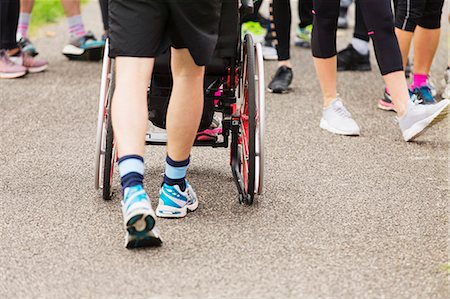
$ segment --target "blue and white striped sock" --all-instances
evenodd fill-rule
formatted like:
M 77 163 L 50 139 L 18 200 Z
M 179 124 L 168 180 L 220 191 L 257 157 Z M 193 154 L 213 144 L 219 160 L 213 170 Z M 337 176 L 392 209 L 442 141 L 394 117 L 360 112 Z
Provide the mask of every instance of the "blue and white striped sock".
M 118 165 L 121 178 L 122 191 L 124 191 L 126 188 L 138 185 L 143 185 L 144 171 L 144 160 L 142 156 L 136 155 L 128 155 L 120 158 L 118 162 Z
M 185 179 L 187 170 L 190 160 L 189 156 L 186 160 L 180 161 L 176 161 L 172 160 L 168 155 L 166 161 L 165 173 L 163 183 L 167 184 L 171 186 L 178 185 L 183 192 L 186 188 Z

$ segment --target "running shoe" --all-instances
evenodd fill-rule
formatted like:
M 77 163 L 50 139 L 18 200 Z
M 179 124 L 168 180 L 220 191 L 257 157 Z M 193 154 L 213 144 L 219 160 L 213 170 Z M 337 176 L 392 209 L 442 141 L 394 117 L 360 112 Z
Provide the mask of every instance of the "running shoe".
M 429 88 L 430 86 L 431 93 L 434 98 L 436 98 L 437 94 L 437 90 L 436 85 L 434 82 L 433 78 L 431 76 L 431 71 L 429 75 L 428 76 L 427 81 Z
M 167 184 L 163 184 L 160 190 L 160 194 L 159 203 L 156 210 L 156 216 L 164 218 L 181 218 L 186 216 L 188 211 L 193 212 L 198 208 L 198 200 L 196 195 L 193 189 L 186 179 L 186 187 L 185 191 L 181 191 L 180 187 L 177 185 L 171 186 Z
M 433 97 L 432 92 L 430 86 L 427 84 L 420 87 L 416 87 L 410 90 L 412 100 L 420 104 L 427 105 L 436 104 L 437 102 L 435 98 Z
M 297 28 L 295 45 L 299 47 L 308 48 L 312 47 L 311 46 L 311 41 L 312 25 L 309 25 L 301 29 L 300 27 Z
M 322 118 L 320 122 L 320 128 L 324 129 L 332 133 L 343 135 L 352 136 L 356 136 L 360 135 L 360 128 L 344 105 L 341 99 L 338 98 L 332 102 L 328 108 L 323 109 L 323 113 Z
M 398 119 L 400 128 L 405 141 L 411 141 L 423 133 L 432 126 L 445 118 L 448 113 L 450 100 L 445 99 L 436 104 L 426 105 L 419 105 L 410 101 L 407 102 L 406 112 L 404 116 Z
M 27 71 L 27 70 L 24 66 L 14 63 L 10 58 L 4 49 L 3 51 L 0 51 L 0 78 L 3 79 L 10 79 L 22 77 L 26 75 Z
M 258 22 L 253 21 L 250 21 L 243 23 L 241 28 L 242 36 L 243 37 L 247 34 L 251 34 L 255 43 L 263 43 L 266 35 L 267 34 L 267 30 Z
M 105 45 L 105 41 L 100 41 L 96 39 L 93 33 L 89 32 L 85 35 L 80 37 L 76 37 L 71 39 L 69 44 L 64 47 L 62 53 L 71 60 L 82 60 L 97 61 L 101 59 L 103 53 L 103 49 Z
M 442 99 L 450 99 L 450 66 L 448 69 L 447 67 L 444 77 L 443 82 L 444 90 L 441 96 L 442 96 Z
M 384 91 L 384 97 L 378 101 L 378 108 L 387 111 L 395 111 L 395 110 L 391 95 L 388 93 L 386 89 Z
M 277 51 L 275 47 L 271 45 L 263 45 L 262 48 L 262 52 L 264 60 L 269 61 L 279 60 L 278 59 L 278 55 Z
M 337 53 L 337 71 L 371 71 L 370 54 L 364 55 L 360 54 L 350 43 L 346 48 Z
M 29 39 L 25 37 L 21 37 L 19 41 L 18 40 L 18 44 L 22 52 L 32 57 L 34 57 L 38 55 L 39 54 Z
M 289 91 L 289 87 L 292 82 L 293 78 L 293 73 L 292 69 L 286 66 L 282 66 L 277 69 L 277 70 L 268 87 L 269 92 L 276 93 L 286 93 Z
M 15 55 L 10 57 L 13 62 L 19 65 L 21 65 L 25 67 L 29 73 L 36 73 L 45 71 L 48 67 L 48 63 L 46 60 L 40 59 L 34 57 L 29 54 L 21 52 L 19 52 Z
M 121 203 L 122 207 L 122 210 L 126 232 L 125 240 L 126 248 L 133 248 L 153 246 L 158 246 L 162 244 L 162 241 L 159 235 L 159 233 L 155 226 L 156 217 L 147 194 L 141 185 L 137 185 L 124 189 L 124 198 Z

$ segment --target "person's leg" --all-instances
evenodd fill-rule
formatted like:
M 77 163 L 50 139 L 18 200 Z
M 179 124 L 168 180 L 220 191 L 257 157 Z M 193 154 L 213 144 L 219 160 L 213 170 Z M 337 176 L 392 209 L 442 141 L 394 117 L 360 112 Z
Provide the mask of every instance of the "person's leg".
M 61 0 L 61 3 L 64 9 L 65 15 L 67 19 L 69 26 L 69 32 L 72 37 L 78 37 L 86 35 L 86 31 L 84 25 L 81 15 L 80 0 Z
M 351 4 L 352 4 L 352 0 L 340 0 L 340 10 L 338 22 L 338 28 L 344 29 L 348 28 L 348 23 L 347 16 L 348 10 Z
M 269 91 L 275 93 L 284 93 L 288 91 L 293 78 L 292 65 L 290 59 L 290 47 L 291 13 L 290 0 L 273 0 L 273 20 L 275 36 L 275 41 L 278 57 L 278 68 L 274 76 L 268 86 Z
M 31 13 L 34 6 L 34 4 L 35 0 L 20 0 L 20 12 L 18 28 L 17 33 L 17 38 L 19 41 L 22 37 L 27 38 L 28 34 L 29 24 L 31 20 Z
M 355 5 L 356 6 L 355 13 L 355 26 L 353 38 L 350 44 L 344 49 L 340 51 L 337 55 L 337 59 L 338 71 L 370 71 L 371 69 L 369 50 L 369 39 L 368 33 L 360 7 L 359 2 L 365 0 L 356 0 Z
M 415 105 L 410 101 L 407 84 L 403 69 L 401 55 L 397 40 L 393 30 L 394 26 L 391 8 L 391 4 L 389 0 L 367 0 L 361 2 L 361 11 L 363 12 L 365 21 L 374 44 L 375 53 L 380 70 L 384 80 L 390 92 L 395 109 L 399 118 L 399 124 L 405 141 L 410 141 L 420 134 L 427 128 L 443 118 L 448 112 L 449 101 L 442 101 L 440 104 L 424 106 L 420 105 Z
M 313 16 L 312 12 L 313 6 L 312 0 L 298 0 L 298 10 L 300 21 L 298 28 L 297 28 L 295 45 L 301 47 L 310 48 L 311 44 L 311 36 L 312 28 Z
M 25 76 L 27 69 L 21 65 L 16 64 L 12 62 L 7 52 L 10 50 L 17 51 L 18 47 L 16 40 L 16 35 L 19 12 L 19 0 L 0 0 L 0 78 L 10 79 Z

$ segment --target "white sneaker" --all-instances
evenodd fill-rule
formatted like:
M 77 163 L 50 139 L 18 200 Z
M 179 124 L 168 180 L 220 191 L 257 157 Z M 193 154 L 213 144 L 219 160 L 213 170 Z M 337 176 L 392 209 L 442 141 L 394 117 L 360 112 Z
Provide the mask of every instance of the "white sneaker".
M 141 185 L 131 187 L 124 189 L 124 198 L 121 203 L 122 207 L 122 211 L 124 219 L 124 223 L 126 231 L 125 242 L 127 248 L 133 248 L 153 246 L 159 246 L 162 242 L 158 231 L 155 227 L 155 223 L 156 217 L 147 194 Z
M 400 128 L 402 132 L 404 140 L 409 142 L 423 133 L 429 128 L 440 121 L 443 120 L 448 113 L 449 108 L 450 100 L 446 99 L 436 104 L 428 105 L 421 105 L 413 103 L 408 101 L 405 115 L 398 119 Z
M 272 46 L 267 46 L 263 45 L 262 47 L 262 51 L 264 60 L 269 60 L 267 61 L 274 60 L 278 60 L 278 56 L 276 48 Z
M 320 122 L 320 127 L 332 133 L 343 135 L 352 136 L 360 136 L 360 129 L 357 123 L 353 119 L 349 111 L 345 107 L 339 98 L 332 102 L 328 108 L 323 109 L 323 113 L 322 118 Z
M 193 189 L 186 179 L 186 189 L 183 191 L 181 191 L 178 185 L 171 186 L 167 184 L 163 184 L 160 190 L 160 194 L 159 203 L 156 210 L 156 216 L 164 218 L 181 218 L 186 216 L 188 211 L 193 212 L 198 208 L 198 200 L 196 195 Z
M 450 68 L 447 68 L 444 78 L 442 82 L 444 87 L 444 90 L 442 94 L 442 99 L 450 99 Z

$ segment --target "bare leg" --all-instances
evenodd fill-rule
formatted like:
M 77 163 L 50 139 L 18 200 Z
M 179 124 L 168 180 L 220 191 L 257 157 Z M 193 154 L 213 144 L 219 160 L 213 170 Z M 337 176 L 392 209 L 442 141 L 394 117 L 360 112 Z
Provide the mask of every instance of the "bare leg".
M 170 102 L 167 113 L 167 124 L 168 142 L 167 149 L 169 157 L 176 161 L 182 161 L 188 158 L 198 130 L 202 113 L 204 100 L 203 90 L 204 76 L 204 67 L 197 66 L 192 57 L 187 49 L 172 49 L 172 57 L 171 64 L 173 79 L 174 82 Z
M 66 17 L 70 17 L 78 15 L 82 14 L 81 13 L 80 0 L 61 0 L 61 3 L 64 9 Z
M 327 108 L 333 100 L 335 100 L 337 96 L 337 90 L 336 83 L 337 71 L 336 64 L 337 66 L 336 56 L 324 59 L 320 58 L 314 58 L 314 61 L 318 79 L 319 79 L 323 97 L 323 107 Z
M 390 73 L 384 76 L 383 77 L 386 85 L 390 93 L 394 104 L 395 110 L 400 118 L 405 114 L 406 105 L 409 100 L 409 96 L 407 82 L 405 76 L 404 71 L 398 71 L 396 72 Z
M 112 103 L 112 119 L 115 137 L 117 141 L 119 157 L 130 155 L 144 156 L 145 137 L 147 129 L 148 119 L 147 94 L 147 90 L 150 80 L 154 62 L 154 58 L 144 58 L 118 57 L 116 60 L 116 86 Z
M 440 29 L 427 29 L 417 26 L 414 35 L 414 73 L 419 74 L 429 74 L 430 70 L 437 48 L 439 44 L 440 36 Z
M 413 32 L 410 32 L 396 28 L 395 27 L 395 32 L 397 37 L 400 49 L 402 56 L 403 67 L 405 70 L 406 66 L 408 57 L 410 49 L 410 47 L 413 35 Z
M 35 0 L 20 0 L 20 13 L 27 13 L 31 14 L 32 11 L 34 6 Z

